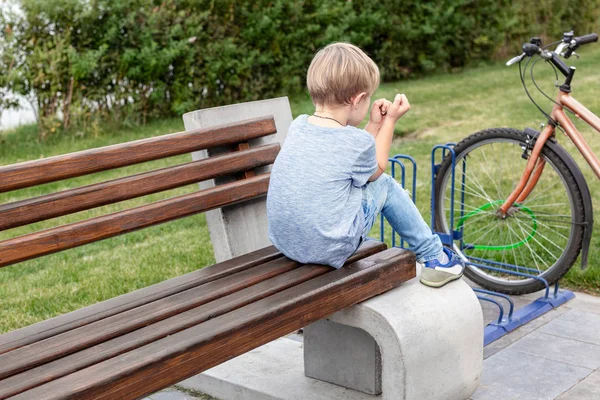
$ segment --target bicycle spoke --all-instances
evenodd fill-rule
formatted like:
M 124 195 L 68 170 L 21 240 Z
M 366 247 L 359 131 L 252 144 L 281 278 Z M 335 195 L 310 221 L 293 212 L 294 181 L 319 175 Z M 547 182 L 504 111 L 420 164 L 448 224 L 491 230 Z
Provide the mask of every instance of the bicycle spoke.
M 571 222 L 565 222 L 565 224 L 563 225 L 559 225 L 543 224 L 546 226 L 550 228 L 554 228 L 567 229 L 571 230 Z M 538 222 L 541 222 L 540 218 L 539 220 L 538 218 Z
M 493 225 L 493 222 L 489 223 L 491 224 L 486 225 L 481 228 L 480 228 L 473 232 L 471 232 L 464 234 L 464 238 L 469 237 L 476 234 L 477 232 L 478 234 L 481 230 L 486 229 Z
M 465 175 L 466 179 L 468 180 L 478 187 L 481 191 L 480 193 L 485 197 L 481 197 L 489 202 L 493 202 L 493 199 L 490 198 L 487 194 L 487 193 L 479 183 L 479 182 L 474 181 L 473 178 L 470 177 L 470 175 Z
M 569 205 L 566 203 L 551 203 L 553 204 L 535 205 L 528 206 L 528 207 L 533 209 L 534 207 L 535 209 L 549 207 L 554 207 L 562 205 Z
M 489 250 L 487 247 L 480 258 L 485 259 L 485 256 Z M 493 238 L 495 238 L 495 235 L 490 236 L 490 243 L 494 243 L 495 242 L 491 240 Z M 494 232 L 494 234 L 497 233 L 497 230 L 492 230 L 487 232 Z M 483 235 L 485 236 L 487 233 Z
M 563 249 L 564 248 L 560 246 L 555 243 L 546 236 L 543 234 L 538 230 L 536 233 L 536 235 L 542 236 L 547 242 L 553 245 L 557 248 L 562 251 Z
M 563 235 L 559 232 L 556 230 L 552 230 L 549 226 L 545 224 L 541 221 L 538 220 L 537 222 L 545 227 L 546 227 L 550 228 L 552 232 L 557 234 L 563 238 L 563 239 L 568 240 L 568 237 Z
M 518 259 L 516 255 L 515 249 L 516 248 L 512 247 L 513 259 L 514 265 L 518 268 L 516 268 L 518 273 L 519 271 L 519 266 Z M 520 237 L 516 236 L 517 241 L 513 241 L 512 234 L 512 229 L 509 224 L 508 226 L 507 224 L 509 235 L 510 233 L 510 240 L 514 242 L 512 243 L 516 243 Z
M 525 201 L 526 202 L 533 202 L 538 199 L 539 199 L 541 194 L 548 192 L 548 191 L 556 186 L 561 181 L 554 181 L 552 185 L 542 190 L 541 192 L 537 193 L 536 192 L 536 196 L 530 198 L 529 196 Z M 547 195 L 545 195 L 541 197 L 546 197 Z M 552 194 L 550 193 L 547 194 L 550 195 Z
M 559 259 L 549 250 L 540 242 L 535 238 L 535 235 L 531 237 L 532 239 L 533 240 L 541 247 L 552 257 L 556 260 L 557 259 Z M 521 225 L 520 221 L 519 221 L 515 219 L 515 220 L 520 227 Z
M 499 199 L 503 198 L 502 194 L 495 179 L 492 178 L 487 169 L 485 165 L 482 165 L 483 169 L 483 170 L 487 175 L 488 177 L 494 184 L 495 185 L 498 196 Z M 486 163 L 488 162 L 486 156 L 485 158 L 485 153 L 483 149 L 481 149 L 481 153 Z M 481 161 L 480 164 L 481 166 Z
M 463 190 L 466 194 L 470 194 L 477 197 L 482 199 L 486 201 L 487 202 L 491 202 L 493 201 L 488 195 L 487 197 L 487 193 L 475 192 L 467 191 Z M 465 186 L 467 187 L 470 189 L 472 188 L 469 186 Z M 468 176 L 467 177 L 467 179 L 470 179 Z M 456 199 L 456 194 L 455 197 Z
M 463 175 L 465 178 L 465 184 L 461 183 L 461 191 L 464 191 L 464 187 L 469 188 L 473 190 L 472 194 L 480 197 L 487 200 L 486 193 L 481 186 L 479 186 L 474 182 L 471 179 L 469 174 L 461 174 L 461 178 Z M 475 187 L 472 188 L 472 187 L 467 184 L 466 180 L 471 180 Z M 479 192 L 478 189 L 482 189 Z
M 529 244 L 525 244 L 525 246 L 529 251 L 536 265 L 536 269 L 541 273 L 542 272 L 537 261 L 539 259 L 544 265 L 545 263 L 545 261 L 534 251 L 533 250 Z M 522 227 L 520 225 L 519 227 L 522 231 Z
M 466 207 L 473 211 L 476 211 L 480 209 L 478 208 L 480 207 L 475 207 L 471 205 L 463 203 L 462 202 L 462 206 Z M 484 213 L 492 215 L 495 213 L 488 211 L 482 211 L 480 210 L 483 214 Z M 457 208 L 460 209 L 461 203 L 460 203 L 455 207 L 455 211 Z M 448 197 L 444 197 L 444 199 L 448 200 L 449 202 L 452 200 Z M 450 207 L 447 207 L 446 210 L 450 210 Z

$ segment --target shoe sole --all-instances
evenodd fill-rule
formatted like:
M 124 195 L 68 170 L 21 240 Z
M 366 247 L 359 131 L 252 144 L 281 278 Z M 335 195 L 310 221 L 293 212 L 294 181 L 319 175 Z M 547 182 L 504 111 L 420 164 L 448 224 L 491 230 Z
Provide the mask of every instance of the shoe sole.
M 427 286 L 435 288 L 439 288 L 443 286 L 452 281 L 460 279 L 463 275 L 462 271 L 461 274 L 452 276 L 450 276 L 446 279 L 440 282 L 436 282 L 428 281 L 422 278 L 420 280 L 421 283 Z

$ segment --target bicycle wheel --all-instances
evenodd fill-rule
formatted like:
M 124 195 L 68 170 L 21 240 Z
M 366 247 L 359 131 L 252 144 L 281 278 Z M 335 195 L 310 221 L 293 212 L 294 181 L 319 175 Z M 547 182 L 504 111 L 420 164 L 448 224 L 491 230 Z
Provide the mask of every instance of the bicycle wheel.
M 456 156 L 454 206 L 454 229 L 462 231 L 462 239 L 455 241 L 454 247 L 465 259 L 480 266 L 467 264 L 465 275 L 476 283 L 488 289 L 507 294 L 521 294 L 533 292 L 545 288 L 543 282 L 522 274 L 536 275 L 545 279 L 551 284 L 559 280 L 575 262 L 581 249 L 583 234 L 583 199 L 573 175 L 557 153 L 547 146 L 542 149 L 541 157 L 546 163 L 537 185 L 523 203 L 516 203 L 503 219 L 496 212 L 518 183 L 528 161 L 522 157 L 532 139 L 523 132 L 514 129 L 500 128 L 481 131 L 462 140 L 455 148 Z M 451 172 L 451 158 L 448 154 L 443 161 L 436 175 L 435 188 L 435 230 L 446 233 L 450 232 Z M 489 269 L 489 267 L 500 268 L 513 273 Z

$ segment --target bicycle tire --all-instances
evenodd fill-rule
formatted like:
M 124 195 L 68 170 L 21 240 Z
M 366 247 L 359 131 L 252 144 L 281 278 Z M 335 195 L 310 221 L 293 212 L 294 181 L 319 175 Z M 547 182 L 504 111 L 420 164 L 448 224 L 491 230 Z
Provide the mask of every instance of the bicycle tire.
M 552 205 L 535 205 L 536 211 L 525 205 L 534 195 L 538 187 L 525 200 L 522 205 L 516 204 L 512 215 L 508 215 L 504 220 L 497 219 L 496 228 L 489 228 L 499 231 L 504 227 L 507 239 L 499 235 L 498 240 L 504 239 L 508 244 L 464 244 L 454 247 L 465 257 L 475 257 L 468 252 L 485 251 L 484 260 L 489 250 L 497 259 L 499 249 L 503 251 L 502 260 L 508 254 L 507 259 L 518 260 L 513 265 L 521 265 L 520 260 L 516 253 L 521 251 L 520 247 L 526 246 L 535 265 L 524 266 L 526 272 L 543 278 L 550 284 L 557 282 L 574 264 L 581 250 L 584 231 L 583 227 L 584 217 L 582 195 L 573 175 L 559 154 L 555 152 L 548 146 L 544 146 L 540 156 L 547 162 L 540 182 L 544 180 L 550 182 L 548 188 L 543 190 L 549 191 L 559 182 L 563 182 L 564 193 L 552 190 L 552 194 L 568 199 L 569 203 L 559 203 L 562 214 L 557 214 L 562 219 L 558 222 L 547 217 L 550 213 L 541 210 L 550 209 Z M 520 149 L 516 153 L 530 149 L 535 139 L 519 130 L 507 128 L 492 128 L 475 133 L 467 137 L 455 146 L 456 168 L 456 176 L 455 180 L 459 180 L 459 165 L 465 160 L 466 170 L 464 180 L 475 179 L 469 176 L 468 163 L 476 163 L 472 159 L 484 159 L 490 169 L 483 172 L 491 183 L 484 187 L 479 181 L 468 188 L 466 181 L 460 192 L 455 192 L 455 206 L 459 196 L 459 205 L 481 220 L 489 220 L 494 224 L 494 213 L 490 210 L 500 205 L 517 182 L 524 169 L 525 160 L 519 156 L 520 163 L 512 155 L 509 162 L 510 175 L 518 178 L 508 185 L 502 182 L 494 183 L 498 178 L 501 182 L 507 169 L 488 161 L 485 155 L 485 149 L 491 149 L 493 145 L 513 155 L 517 145 Z M 525 294 L 544 289 L 544 282 L 531 278 L 516 279 L 511 276 L 468 264 L 464 274 L 475 283 L 487 289 L 506 294 Z M 447 194 L 451 173 L 451 156 L 447 155 L 436 172 L 434 192 L 435 196 L 435 231 L 449 233 L 449 212 L 446 208 L 450 201 Z M 542 242 L 546 236 L 536 230 L 540 227 L 546 228 L 546 234 L 555 239 L 548 239 L 548 243 L 563 249 L 557 257 L 553 246 L 544 247 Z M 467 205 L 470 200 L 460 198 L 463 193 L 471 195 L 475 202 L 485 202 L 482 206 L 477 207 L 473 202 Z M 549 259 L 547 268 L 542 270 L 539 265 L 544 257 Z M 464 231 L 468 219 L 463 211 L 461 222 Z M 491 197 L 487 192 L 491 192 L 494 184 L 498 199 Z M 516 221 L 519 231 L 508 224 Z M 568 237 L 565 232 L 566 226 L 570 226 Z M 513 240 L 512 236 L 517 233 L 522 234 Z M 527 258 L 527 252 L 523 250 L 523 259 Z M 570 214 L 570 222 L 566 211 L 568 207 Z M 538 248 L 539 252 L 532 250 L 533 245 Z M 554 172 L 561 180 L 554 179 Z M 557 258 L 553 263 L 551 254 Z M 546 192 L 542 197 L 551 196 Z M 485 196 L 485 200 L 476 198 Z M 556 228 L 552 228 L 553 224 L 558 224 Z M 477 194 L 470 192 L 476 189 Z

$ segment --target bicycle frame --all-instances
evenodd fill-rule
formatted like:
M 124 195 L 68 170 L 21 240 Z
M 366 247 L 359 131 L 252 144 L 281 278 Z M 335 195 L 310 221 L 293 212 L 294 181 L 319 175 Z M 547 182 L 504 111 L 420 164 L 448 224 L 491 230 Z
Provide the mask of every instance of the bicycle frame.
M 600 161 L 583 137 L 569 118 L 564 112 L 563 107 L 571 110 L 574 114 L 600 133 L 600 118 L 577 101 L 567 92 L 559 91 L 556 101 L 551 114 L 552 119 L 557 121 L 585 159 L 600 180 Z M 524 172 L 518 184 L 513 191 L 500 208 L 503 216 L 506 216 L 510 208 L 515 203 L 522 203 L 535 187 L 543 171 L 546 162 L 540 158 L 540 154 L 548 139 L 554 135 L 556 127 L 549 123 L 538 137 L 530 155 Z

